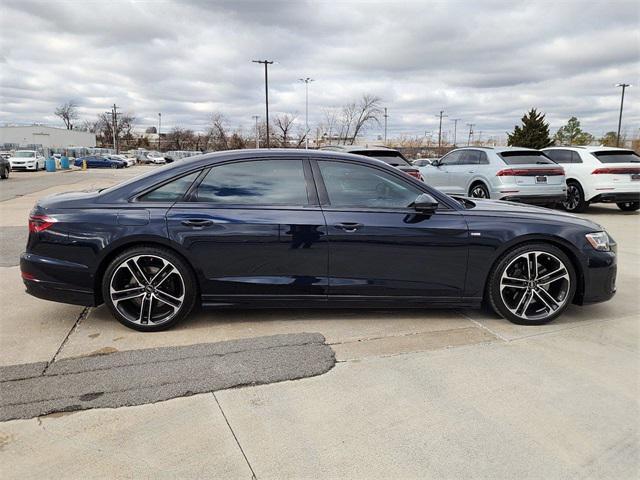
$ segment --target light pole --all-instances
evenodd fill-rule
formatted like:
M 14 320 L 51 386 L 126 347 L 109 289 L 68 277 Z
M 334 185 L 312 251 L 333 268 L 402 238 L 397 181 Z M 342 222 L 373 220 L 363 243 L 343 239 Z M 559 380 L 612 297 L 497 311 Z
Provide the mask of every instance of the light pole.
M 258 124 L 259 116 L 257 115 L 253 115 L 252 117 L 255 121 L 255 125 L 256 143 L 256 149 L 259 149 L 259 129 Z
M 386 146 L 387 142 L 387 121 L 388 117 L 387 108 L 386 106 L 384 109 L 384 116 L 383 114 L 384 120 L 384 143 Z
M 623 108 L 625 90 L 626 88 L 632 86 L 629 84 L 621 83 L 616 85 L 616 87 L 622 87 L 621 102 L 620 106 L 619 119 L 618 125 L 617 134 L 616 146 L 619 147 L 620 139 L 621 124 Z
M 461 119 L 456 118 L 451 120 L 454 122 L 454 130 L 453 147 L 457 146 L 456 145 L 457 133 L 457 124 Z
M 158 113 L 158 151 L 160 152 L 161 149 L 160 144 L 160 140 L 161 122 L 161 113 Z
M 305 148 L 308 149 L 308 137 L 309 133 L 308 116 L 308 89 L 309 83 L 315 80 L 308 77 L 299 79 L 298 80 L 305 83 Z
M 469 133 L 467 146 L 469 146 L 471 141 L 472 136 L 474 132 L 473 131 L 473 127 L 476 125 L 474 124 L 467 124 L 468 127 L 469 125 Z
M 266 148 L 270 148 L 269 121 L 268 93 L 268 65 L 274 63 L 273 61 L 265 60 L 253 60 L 252 63 L 264 64 L 265 74 L 265 97 L 266 119 Z
M 439 121 L 438 142 L 438 152 L 441 156 L 441 151 L 442 131 L 442 119 L 443 117 L 447 117 L 447 115 L 443 115 L 444 111 L 441 110 L 437 116 L 439 116 Z

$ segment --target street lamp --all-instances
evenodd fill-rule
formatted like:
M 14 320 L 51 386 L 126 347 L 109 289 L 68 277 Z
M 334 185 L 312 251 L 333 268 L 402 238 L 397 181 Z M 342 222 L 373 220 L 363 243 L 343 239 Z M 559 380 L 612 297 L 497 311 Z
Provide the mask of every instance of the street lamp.
M 254 60 L 251 62 L 255 63 L 264 64 L 265 74 L 265 96 L 266 118 L 266 147 L 268 148 L 270 147 L 269 128 L 269 118 L 268 95 L 268 65 L 274 63 L 274 61 L 264 60 Z
M 618 124 L 617 135 L 616 146 L 619 147 L 620 139 L 621 124 L 623 108 L 625 90 L 626 88 L 631 86 L 630 84 L 620 83 L 615 85 L 617 86 L 615 87 L 622 87 L 621 101 L 619 115 L 619 120 Z
M 308 89 L 309 83 L 315 80 L 307 77 L 305 78 L 301 78 L 298 80 L 305 83 L 305 127 L 306 131 L 305 136 L 305 148 L 308 149 L 308 137 L 309 133 L 308 116 Z
M 159 153 L 161 149 L 160 146 L 160 140 L 161 122 L 161 113 L 158 113 L 158 149 Z

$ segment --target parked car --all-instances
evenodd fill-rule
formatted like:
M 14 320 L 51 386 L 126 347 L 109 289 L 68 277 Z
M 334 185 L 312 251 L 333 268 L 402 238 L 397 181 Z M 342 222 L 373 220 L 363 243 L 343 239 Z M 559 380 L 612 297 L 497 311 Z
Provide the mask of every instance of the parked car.
M 35 150 L 17 150 L 9 159 L 12 170 L 32 170 L 37 171 L 45 168 L 45 157 L 39 152 Z
M 541 152 L 536 150 L 513 147 L 496 148 L 488 147 L 466 147 L 453 150 L 437 161 L 420 169 L 426 183 L 449 194 L 464 195 L 475 198 L 495 199 L 550 206 L 563 202 L 566 196 L 566 188 L 564 170 Z
M 11 169 L 11 165 L 8 159 L 9 158 L 3 157 L 5 156 L 0 156 L 0 178 L 3 179 L 8 179 L 10 175 Z
M 207 306 L 296 307 L 333 306 L 364 307 L 479 307 L 484 299 L 501 315 L 514 323 L 541 324 L 558 317 L 571 302 L 579 304 L 609 300 L 615 293 L 616 243 L 598 224 L 565 213 L 505 202 L 451 197 L 377 159 L 328 151 L 267 150 L 218 152 L 173 164 L 100 191 L 57 194 L 38 200 L 30 215 L 26 252 L 21 255 L 20 266 L 27 292 L 43 299 L 82 305 L 105 304 L 122 324 L 145 332 L 167 328 L 186 317 L 198 301 Z
M 619 208 L 624 211 L 637 211 L 640 207 L 640 156 L 631 150 L 618 148 L 590 146 L 586 147 L 551 147 L 542 151 L 565 169 L 567 181 L 567 198 L 563 205 L 567 211 L 578 213 L 583 212 L 593 203 L 616 203 Z
M 116 155 L 108 155 L 107 158 L 124 162 L 126 167 L 129 167 L 135 165 L 136 161 L 135 157 L 126 155 L 122 155 L 118 154 Z
M 158 152 L 151 152 L 146 155 L 147 160 L 149 163 L 158 164 L 165 164 L 166 160 L 164 156 Z
M 421 167 L 429 165 L 431 165 L 434 159 L 420 158 L 422 159 L 417 159 L 412 162 L 413 167 Z
M 88 156 L 86 157 L 77 158 L 73 164 L 77 167 L 82 167 L 85 160 L 88 168 L 122 168 L 126 167 L 126 162 L 118 159 L 113 159 L 109 157 L 103 156 Z
M 422 179 L 420 171 L 414 166 L 397 150 L 382 146 L 375 146 L 371 147 L 367 146 L 351 145 L 335 145 L 322 147 L 319 150 L 334 151 L 361 155 L 380 160 L 420 180 Z

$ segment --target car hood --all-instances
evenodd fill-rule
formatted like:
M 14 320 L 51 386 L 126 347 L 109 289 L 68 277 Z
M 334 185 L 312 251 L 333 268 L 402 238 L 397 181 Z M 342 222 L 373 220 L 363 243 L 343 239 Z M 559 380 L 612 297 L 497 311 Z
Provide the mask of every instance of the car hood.
M 605 230 L 602 226 L 592 221 L 563 211 L 513 202 L 498 200 L 483 200 L 474 198 L 465 200 L 470 200 L 476 205 L 466 211 L 473 215 L 521 218 L 535 219 L 560 223 L 569 223 L 582 226 L 597 231 Z

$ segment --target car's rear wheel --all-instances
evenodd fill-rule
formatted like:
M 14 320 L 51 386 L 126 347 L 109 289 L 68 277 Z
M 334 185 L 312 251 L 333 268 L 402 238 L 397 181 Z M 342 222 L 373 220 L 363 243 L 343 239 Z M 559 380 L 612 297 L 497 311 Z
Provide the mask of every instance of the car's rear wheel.
M 558 247 L 542 243 L 536 243 L 514 248 L 505 254 L 497 263 L 492 271 L 489 280 L 487 295 L 493 309 L 499 314 L 513 323 L 525 325 L 539 325 L 549 322 L 563 313 L 573 298 L 576 288 L 576 272 L 570 260 Z
M 150 246 L 140 246 L 127 250 L 115 258 L 109 265 L 103 278 L 102 292 L 104 300 L 117 320 L 128 327 L 142 331 L 157 331 L 169 328 L 185 318 L 192 310 L 197 299 L 195 278 L 192 271 L 182 258 L 167 249 Z
M 580 184 L 574 181 L 569 181 L 567 184 L 567 195 L 565 201 L 563 202 L 563 206 L 568 212 L 575 213 L 582 213 L 588 208 L 589 202 L 585 200 L 584 192 Z
M 640 207 L 640 202 L 636 202 L 632 201 L 630 202 L 621 202 L 617 203 L 618 208 L 623 211 L 637 211 Z
M 10 169 L 9 167 L 5 167 L 3 170 L 2 174 L 0 176 L 3 179 L 8 179 L 10 175 Z
M 470 187 L 469 193 L 469 197 L 486 199 L 490 198 L 489 192 L 486 186 L 482 183 L 476 183 Z

